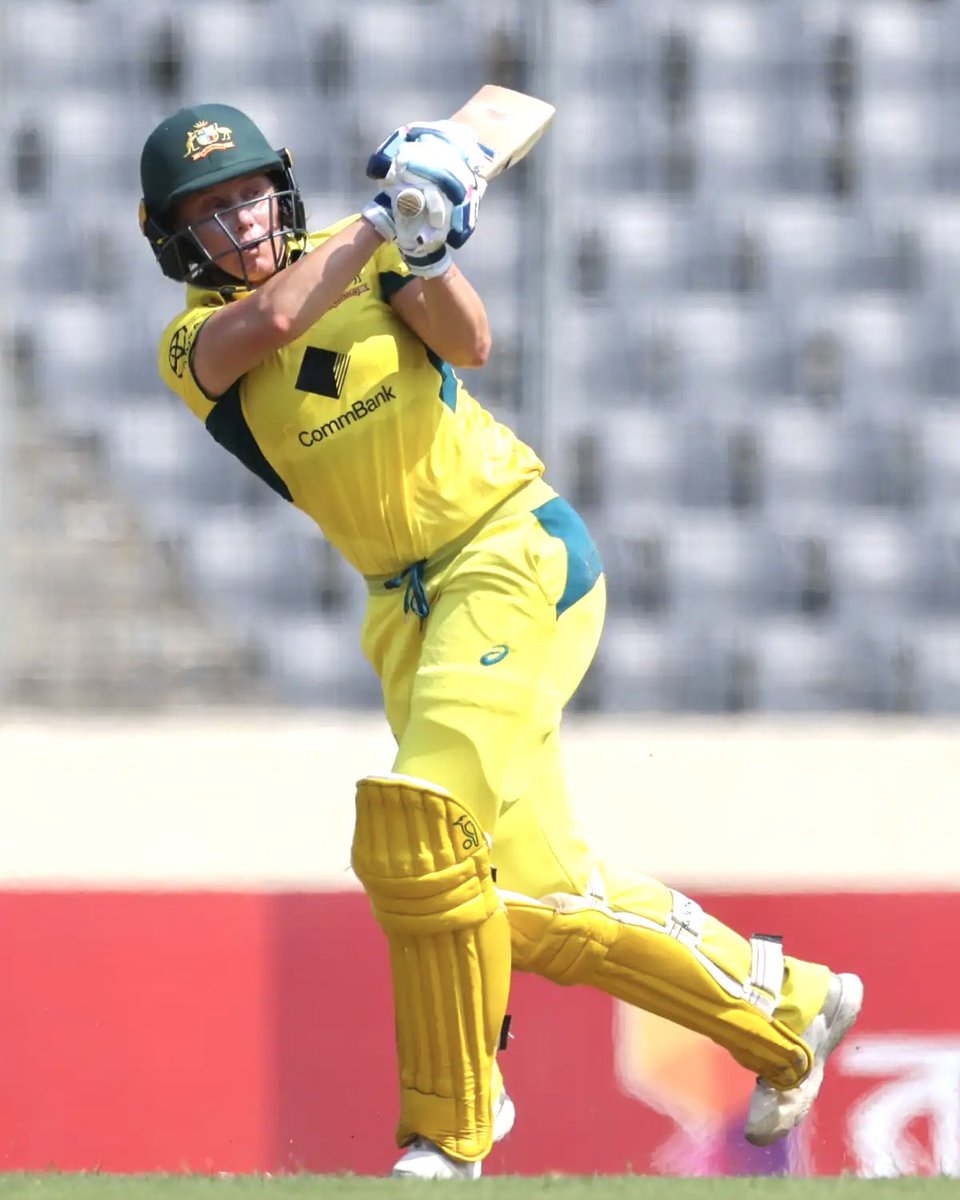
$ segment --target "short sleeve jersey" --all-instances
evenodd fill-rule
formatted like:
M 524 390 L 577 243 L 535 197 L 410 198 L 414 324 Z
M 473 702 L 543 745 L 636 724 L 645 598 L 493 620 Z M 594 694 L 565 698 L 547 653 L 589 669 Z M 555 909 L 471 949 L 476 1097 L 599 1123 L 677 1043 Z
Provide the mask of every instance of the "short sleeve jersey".
M 395 245 L 382 244 L 333 307 L 301 337 L 269 355 L 220 397 L 207 396 L 193 374 L 191 349 L 202 325 L 221 305 L 244 300 L 188 286 L 186 308 L 165 328 L 159 350 L 159 369 L 164 382 L 182 398 L 216 440 L 283 496 L 312 517 L 345 558 L 365 575 L 391 574 L 430 556 L 480 520 L 486 512 L 544 470 L 536 453 L 478 403 L 452 369 L 411 331 L 390 306 L 389 297 L 412 279 Z M 350 218 L 308 237 L 308 253 L 355 219 Z

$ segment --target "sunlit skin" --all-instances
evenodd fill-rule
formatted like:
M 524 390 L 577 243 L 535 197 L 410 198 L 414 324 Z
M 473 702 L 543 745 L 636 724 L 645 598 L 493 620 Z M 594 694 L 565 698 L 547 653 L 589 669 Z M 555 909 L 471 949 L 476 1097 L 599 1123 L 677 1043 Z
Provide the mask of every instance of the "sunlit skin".
M 177 209 L 177 223 L 180 228 L 192 227 L 194 234 L 219 267 L 229 275 L 254 285 L 261 283 L 275 274 L 283 253 L 283 237 L 274 231 L 280 224 L 274 184 L 266 174 L 254 173 L 211 186 L 184 199 Z M 254 242 L 242 254 L 235 249 L 230 234 L 241 246 Z
M 193 369 L 207 395 L 219 396 L 270 353 L 300 337 L 340 300 L 346 288 L 383 242 L 380 234 L 364 218 L 358 218 L 290 264 L 283 260 L 284 244 L 275 185 L 265 173 L 258 172 L 213 185 L 186 198 L 176 207 L 175 224 L 180 231 L 189 226 L 200 243 L 222 270 L 251 289 L 240 302 L 223 305 L 206 321 L 193 349 Z M 422 341 L 452 366 L 479 367 L 486 361 L 490 346 L 490 329 L 483 302 L 455 265 L 439 278 L 413 281 L 390 297 L 391 308 Z M 234 246 L 231 237 L 250 247 L 242 255 Z

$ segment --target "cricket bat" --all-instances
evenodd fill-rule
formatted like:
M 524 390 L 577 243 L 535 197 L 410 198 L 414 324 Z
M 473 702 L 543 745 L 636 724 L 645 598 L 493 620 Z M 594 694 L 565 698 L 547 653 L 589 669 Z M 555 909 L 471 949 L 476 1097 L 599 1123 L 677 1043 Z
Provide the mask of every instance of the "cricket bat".
M 492 179 L 522 159 L 543 135 L 555 114 L 555 107 L 547 102 L 517 91 L 494 84 L 485 84 L 449 119 L 468 126 L 478 141 L 494 152 L 491 160 L 480 172 L 486 180 Z M 397 207 L 405 216 L 415 217 L 422 211 L 425 202 L 422 193 L 417 188 L 407 188 L 397 195 Z

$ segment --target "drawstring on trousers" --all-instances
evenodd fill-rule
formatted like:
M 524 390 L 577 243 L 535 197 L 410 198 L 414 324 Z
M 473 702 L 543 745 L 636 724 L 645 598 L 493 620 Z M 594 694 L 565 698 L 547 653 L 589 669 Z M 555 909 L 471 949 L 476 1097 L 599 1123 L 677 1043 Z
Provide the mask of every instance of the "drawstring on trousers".
M 406 584 L 403 605 L 405 615 L 413 611 L 422 623 L 430 613 L 430 607 L 425 588 L 424 579 L 425 560 L 420 560 L 405 569 L 395 577 L 384 582 L 385 589 L 394 590 Z

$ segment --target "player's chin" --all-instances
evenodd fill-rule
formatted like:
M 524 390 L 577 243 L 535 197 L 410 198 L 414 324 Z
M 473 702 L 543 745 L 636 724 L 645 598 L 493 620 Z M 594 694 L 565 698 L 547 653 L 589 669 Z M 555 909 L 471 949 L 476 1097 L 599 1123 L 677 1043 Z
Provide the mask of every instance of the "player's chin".
M 220 257 L 218 261 L 220 268 L 240 282 L 251 284 L 262 283 L 276 272 L 277 266 L 269 243 L 260 243 L 242 251 L 233 250 Z
M 273 240 L 267 239 L 243 252 L 243 261 L 246 268 L 247 277 L 253 282 L 262 282 L 274 274 L 279 269 L 281 262 L 282 246 L 275 248 Z

